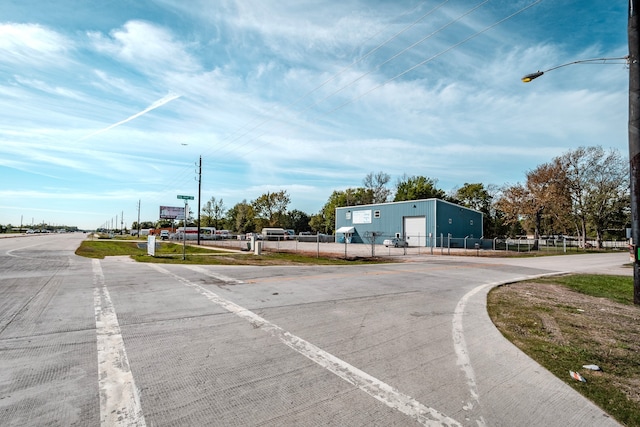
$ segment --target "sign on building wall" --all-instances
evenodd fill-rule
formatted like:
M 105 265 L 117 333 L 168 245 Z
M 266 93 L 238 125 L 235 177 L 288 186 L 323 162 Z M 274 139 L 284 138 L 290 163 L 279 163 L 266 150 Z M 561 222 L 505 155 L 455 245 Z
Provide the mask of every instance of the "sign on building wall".
M 360 210 L 358 211 L 353 211 L 353 219 L 352 223 L 355 224 L 370 224 L 372 221 L 372 211 L 370 210 Z

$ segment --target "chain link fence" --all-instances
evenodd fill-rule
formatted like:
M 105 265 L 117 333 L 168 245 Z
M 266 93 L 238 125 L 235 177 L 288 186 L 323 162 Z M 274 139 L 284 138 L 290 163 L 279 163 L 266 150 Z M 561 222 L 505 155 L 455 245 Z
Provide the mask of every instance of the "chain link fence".
M 254 240 L 263 251 L 281 251 L 311 254 L 338 254 L 349 257 L 393 256 L 404 255 L 474 255 L 478 256 L 533 252 L 542 253 L 567 253 L 595 249 L 597 245 L 595 240 L 589 239 L 584 245 L 579 239 L 566 237 L 538 239 L 521 238 L 493 239 L 476 238 L 469 236 L 462 238 L 454 238 L 448 235 L 432 236 L 409 235 L 403 236 L 395 234 L 372 233 L 364 236 L 355 235 L 350 236 L 318 234 L 312 235 L 292 236 L 270 240 Z M 242 235 L 211 241 L 201 241 L 203 245 L 222 247 L 240 251 L 255 251 L 251 240 Z M 602 250 L 628 250 L 628 240 L 602 241 Z

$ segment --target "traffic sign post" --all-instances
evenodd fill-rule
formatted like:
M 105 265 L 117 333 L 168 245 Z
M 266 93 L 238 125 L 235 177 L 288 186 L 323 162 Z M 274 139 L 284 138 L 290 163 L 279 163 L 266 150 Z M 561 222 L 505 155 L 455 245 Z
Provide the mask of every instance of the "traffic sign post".
M 194 200 L 194 196 L 182 195 L 177 195 L 177 199 L 185 200 L 184 201 L 185 206 L 184 210 L 183 231 L 183 260 L 186 260 L 186 227 L 186 222 L 188 215 L 188 208 L 187 201 L 190 200 Z

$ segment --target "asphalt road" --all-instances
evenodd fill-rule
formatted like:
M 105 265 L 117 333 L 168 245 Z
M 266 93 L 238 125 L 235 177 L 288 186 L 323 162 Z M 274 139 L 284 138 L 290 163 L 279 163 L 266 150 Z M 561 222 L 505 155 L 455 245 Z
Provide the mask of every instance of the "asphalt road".
M 598 426 L 617 425 L 608 416 L 504 340 L 491 323 L 485 309 L 486 292 L 496 284 L 563 271 L 629 272 L 619 267 L 628 261 L 628 253 L 520 259 L 432 256 L 411 257 L 411 262 L 368 266 L 259 267 L 141 265 L 121 257 L 93 260 L 73 255 L 84 234 L 66 234 L 0 239 L 0 423 L 4 426 L 95 426 L 412 426 Z

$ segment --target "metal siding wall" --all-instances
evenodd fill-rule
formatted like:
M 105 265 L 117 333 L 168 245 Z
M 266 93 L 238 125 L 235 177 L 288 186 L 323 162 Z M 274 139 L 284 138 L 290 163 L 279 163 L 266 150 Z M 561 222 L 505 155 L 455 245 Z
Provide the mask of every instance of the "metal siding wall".
M 370 243 L 365 237 L 365 232 L 382 232 L 384 235 L 376 239 L 376 243 L 381 243 L 386 238 L 394 237 L 396 233 L 404 233 L 403 227 L 404 217 L 424 216 L 426 219 L 426 233 L 435 233 L 435 200 L 415 200 L 417 201 L 398 202 L 373 205 L 342 207 L 336 209 L 336 229 L 345 226 L 354 226 L 356 231 L 353 237 L 352 243 Z M 370 210 L 372 219 L 370 224 L 353 224 L 353 212 L 362 210 Z M 374 214 L 376 210 L 380 210 L 380 218 L 375 218 Z M 351 219 L 345 219 L 348 211 L 351 215 Z
M 463 238 L 467 236 L 472 236 L 475 238 L 482 238 L 482 214 L 478 212 L 456 205 L 438 200 L 437 209 L 437 236 L 440 237 L 441 233 L 446 238 L 449 233 L 452 235 L 452 238 Z
M 426 221 L 426 234 L 432 233 L 432 239 L 426 239 L 426 246 L 439 245 L 441 233 L 446 238 L 449 233 L 455 238 L 463 238 L 470 235 L 476 238 L 482 238 L 482 214 L 455 204 L 434 199 L 359 206 L 343 207 L 336 209 L 336 229 L 345 226 L 355 226 L 355 233 L 352 240 L 353 243 L 370 243 L 365 237 L 366 232 L 380 232 L 384 234 L 376 239 L 376 243 L 381 243 L 384 238 L 395 237 L 395 233 L 403 233 L 403 222 L 405 217 L 411 217 L 424 216 Z M 371 223 L 363 224 L 353 224 L 353 212 L 371 210 Z M 375 210 L 380 210 L 380 218 L 374 218 Z M 351 214 L 351 219 L 346 218 L 347 211 Z

